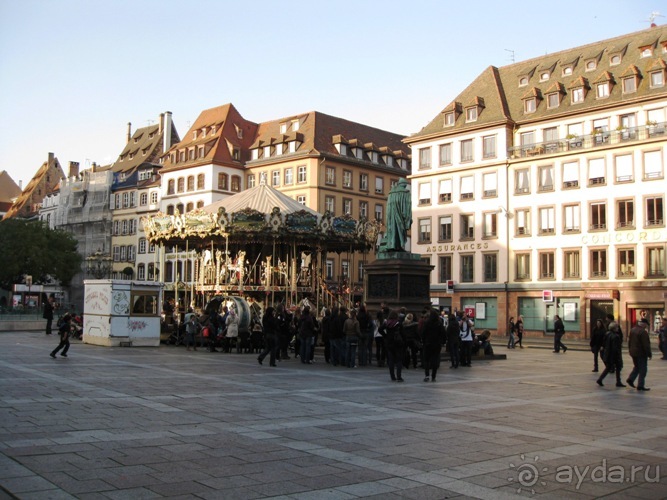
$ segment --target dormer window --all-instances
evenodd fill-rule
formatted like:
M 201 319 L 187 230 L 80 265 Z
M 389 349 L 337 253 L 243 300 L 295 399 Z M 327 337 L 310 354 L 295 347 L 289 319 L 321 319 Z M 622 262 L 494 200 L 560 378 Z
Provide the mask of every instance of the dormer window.
M 654 71 L 650 73 L 650 84 L 651 88 L 659 87 L 663 87 L 664 85 L 665 79 L 664 75 L 665 73 L 664 69 L 659 71 Z
M 625 77 L 622 80 L 622 86 L 624 94 L 636 92 L 637 88 L 637 78 L 635 74 L 631 76 Z
M 232 159 L 235 161 L 240 161 L 240 151 L 238 148 L 234 148 L 232 152 Z
M 289 144 L 289 152 L 291 153 L 295 153 L 297 150 L 300 144 L 300 142 L 298 141 L 290 141 Z
M 550 73 L 547 71 L 545 71 L 540 73 L 540 80 L 541 82 L 548 81 L 550 77 Z
M 210 133 L 213 134 L 217 133 L 216 132 L 216 127 L 214 124 L 211 128 L 211 129 Z
M 527 86 L 529 81 L 528 77 L 527 76 L 523 76 L 519 78 L 519 87 Z
M 236 130 L 237 134 L 237 138 L 239 139 L 243 139 L 243 129 L 240 127 L 235 125 Z
M 534 113 L 536 110 L 537 103 L 537 99 L 534 97 L 530 97 L 532 98 L 525 99 L 524 102 L 524 113 Z
M 257 160 L 259 156 L 259 149 L 257 148 L 251 150 L 251 160 Z
M 587 60 L 585 64 L 585 70 L 588 71 L 586 72 L 595 70 L 597 68 L 597 64 L 596 60 Z
M 387 166 L 393 166 L 393 157 L 390 155 L 382 155 L 382 159 Z
M 282 155 L 284 152 L 284 145 L 283 143 L 279 143 L 277 144 L 276 145 L 276 155 Z
M 609 97 L 610 90 L 610 86 L 609 82 L 601 82 L 603 83 L 598 83 L 596 86 L 596 97 L 599 99 L 605 98 Z
M 363 150 L 362 148 L 354 147 L 352 149 L 352 153 L 356 159 L 363 159 Z
M 477 121 L 478 115 L 478 111 L 477 107 L 470 107 L 466 108 L 466 122 L 472 122 Z
M 206 137 L 206 133 L 207 131 L 206 127 L 203 127 L 201 131 L 201 136 L 202 138 Z
M 453 126 L 455 123 L 455 113 L 453 112 L 447 112 L 446 114 L 445 112 L 444 122 L 444 126 Z
M 155 136 L 155 132 L 151 132 L 148 137 L 150 139 L 151 139 Z
M 641 50 L 640 57 L 642 58 L 651 57 L 653 52 L 652 48 L 650 47 L 644 47 L 639 50 Z
M 263 149 L 263 157 L 266 158 L 270 157 L 271 153 L 271 146 L 265 146 Z
M 197 139 L 197 135 L 198 135 L 196 130 L 194 131 L 193 132 L 193 140 L 196 140 Z
M 610 65 L 612 66 L 619 65 L 621 62 L 621 55 L 619 54 L 613 54 L 610 58 Z
M 293 120 L 291 124 L 291 130 L 294 131 L 298 131 L 300 126 L 299 120 Z
M 558 92 L 555 92 L 547 94 L 547 108 L 549 109 L 556 108 L 559 106 L 560 102 L 560 95 Z
M 571 66 L 565 66 L 562 71 L 562 75 L 564 76 L 568 76 L 572 74 L 573 72 L 573 67 Z
M 578 87 L 571 90 L 571 94 L 572 104 L 580 103 L 584 101 L 584 88 L 582 87 Z

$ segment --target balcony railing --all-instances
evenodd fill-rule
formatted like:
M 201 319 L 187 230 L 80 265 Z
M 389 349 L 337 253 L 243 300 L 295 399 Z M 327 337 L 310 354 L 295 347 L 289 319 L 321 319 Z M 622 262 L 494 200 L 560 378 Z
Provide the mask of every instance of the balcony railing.
M 598 133 L 530 144 L 515 146 L 508 148 L 508 155 L 512 158 L 519 158 L 541 156 L 581 149 L 593 149 L 605 145 L 645 140 L 651 138 L 665 136 L 667 132 L 667 122 L 635 127 L 629 127 L 611 131 L 606 131 Z

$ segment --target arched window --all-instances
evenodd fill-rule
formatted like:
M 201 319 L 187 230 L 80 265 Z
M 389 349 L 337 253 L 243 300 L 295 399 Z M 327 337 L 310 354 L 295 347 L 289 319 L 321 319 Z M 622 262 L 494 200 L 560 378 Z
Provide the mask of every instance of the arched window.
M 172 179 L 171 178 L 168 182 L 167 194 L 171 194 L 170 195 L 175 193 L 175 181 Z
M 185 183 L 185 179 L 183 177 L 179 177 L 181 178 L 178 178 L 177 188 L 177 192 L 179 193 L 184 192 Z
M 174 205 L 168 205 L 167 208 L 167 215 L 174 215 Z
M 197 179 L 197 189 L 200 190 L 205 189 L 205 174 L 198 174 Z
M 193 210 L 194 209 L 194 205 L 193 202 L 188 202 L 186 206 L 186 212 L 189 212 Z
M 187 181 L 187 191 L 194 191 L 195 181 L 194 176 L 188 176 Z
M 180 203 L 176 205 L 176 209 L 178 210 L 179 214 L 183 214 L 184 212 L 184 205 L 181 203 Z

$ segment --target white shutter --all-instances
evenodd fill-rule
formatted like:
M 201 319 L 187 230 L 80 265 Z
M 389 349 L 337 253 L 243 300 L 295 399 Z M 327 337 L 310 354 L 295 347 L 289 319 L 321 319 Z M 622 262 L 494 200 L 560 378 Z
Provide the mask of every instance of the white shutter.
M 589 179 L 601 178 L 605 178 L 605 166 L 603 158 L 593 159 L 589 160 Z
M 452 192 L 452 180 L 450 179 L 440 180 L 439 194 L 451 194 Z
M 431 183 L 423 183 L 419 185 L 419 200 L 430 200 L 431 198 Z
M 577 162 L 569 162 L 563 164 L 563 182 L 574 182 L 579 180 L 579 171 Z
M 461 194 L 473 193 L 474 184 L 473 183 L 473 178 L 472 176 L 468 176 L 466 177 L 462 177 L 461 180 Z
M 615 158 L 616 170 L 616 178 L 619 179 L 624 178 L 629 180 L 633 178 L 633 173 L 632 156 L 630 153 L 625 155 L 620 155 Z
M 661 155 L 661 151 L 651 151 L 644 153 L 644 172 L 645 176 L 649 177 L 649 174 L 658 175 L 662 173 Z

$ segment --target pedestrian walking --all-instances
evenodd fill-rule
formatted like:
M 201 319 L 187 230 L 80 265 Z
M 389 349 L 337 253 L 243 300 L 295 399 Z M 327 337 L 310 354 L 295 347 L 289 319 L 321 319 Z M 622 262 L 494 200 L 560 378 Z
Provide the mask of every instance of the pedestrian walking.
M 520 314 L 517 319 L 517 321 L 515 325 L 515 330 L 517 338 L 516 345 L 523 349 L 524 347 L 522 343 L 522 341 L 524 333 L 524 325 L 523 318 Z
M 403 360 L 405 347 L 405 343 L 402 335 L 401 326 L 399 319 L 399 315 L 396 310 L 392 310 L 389 314 L 387 320 L 384 325 L 384 338 L 387 354 L 387 362 L 391 380 L 394 381 L 403 382 L 402 375 Z
M 562 343 L 562 338 L 565 332 L 563 320 L 558 315 L 554 315 L 554 353 L 559 353 L 561 349 L 565 352 L 567 351 L 567 347 Z
M 313 343 L 316 332 L 316 327 L 314 319 L 310 312 L 310 306 L 305 306 L 299 318 L 298 328 L 298 332 L 300 340 L 300 351 L 299 355 L 302 364 L 312 364 L 311 355 L 311 350 L 313 347 Z
M 515 347 L 515 339 L 516 325 L 514 321 L 514 317 L 510 317 L 509 321 L 508 326 L 509 337 L 507 347 L 509 349 L 514 349 Z
M 265 347 L 264 349 L 257 359 L 261 366 L 264 359 L 267 355 L 270 355 L 270 366 L 276 367 L 276 358 L 278 351 L 278 327 L 274 313 L 274 308 L 270 306 L 266 310 L 262 319 L 262 325 L 264 333 Z
M 474 324 L 465 313 L 462 316 L 460 323 L 460 331 L 459 335 L 461 340 L 460 366 L 471 367 L 471 361 L 474 336 Z
M 599 365 L 598 361 L 600 352 L 604 344 L 607 330 L 602 319 L 597 319 L 594 327 L 591 333 L 590 345 L 591 351 L 594 356 L 594 365 L 593 372 L 598 372 Z M 616 325 L 617 329 L 618 327 L 617 323 Z
M 61 357 L 68 357 L 67 353 L 69 349 L 70 345 L 69 338 L 71 330 L 71 318 L 72 318 L 70 314 L 66 314 L 62 319 L 59 329 L 60 341 L 58 345 L 50 354 L 51 357 L 55 359 L 58 352 L 62 349 Z
M 648 332 L 649 323 L 645 318 L 641 318 L 637 323 L 630 331 L 628 341 L 628 349 L 633 361 L 633 369 L 626 381 L 631 387 L 635 387 L 634 383 L 638 378 L 636 389 L 639 391 L 649 391 L 650 389 L 645 386 L 645 379 L 647 374 L 648 364 L 648 360 L 652 358 L 652 354 Z
M 626 387 L 621 380 L 621 371 L 623 367 L 622 350 L 622 340 L 620 336 L 620 328 L 616 322 L 612 322 L 608 325 L 609 330 L 604 333 L 602 345 L 602 358 L 605 368 L 596 382 L 599 386 L 603 386 L 603 379 L 610 373 L 615 373 L 616 377 L 616 387 Z
M 343 328 L 346 344 L 346 360 L 348 368 L 356 368 L 357 347 L 358 347 L 361 334 L 360 324 L 357 318 L 357 314 L 355 310 L 351 309 L 348 317 L 344 323 Z
M 46 335 L 52 335 L 52 324 L 54 316 L 54 308 L 55 298 L 54 294 L 50 294 L 50 295 L 44 305 L 43 318 L 47 320 L 46 325 Z
M 437 373 L 440 363 L 440 359 L 442 346 L 445 341 L 445 329 L 437 311 L 432 308 L 422 328 L 423 361 L 423 365 L 425 373 L 424 382 L 429 382 L 429 376 L 431 381 L 435 383 Z
M 662 359 L 667 361 L 667 316 L 663 316 L 661 321 L 662 325 L 658 332 L 658 343 L 659 349 L 662 354 Z

